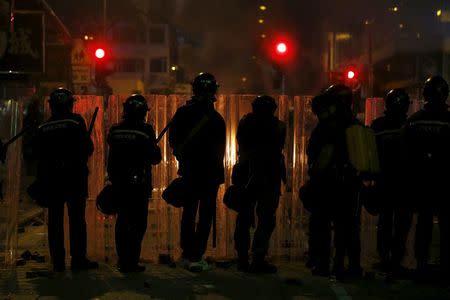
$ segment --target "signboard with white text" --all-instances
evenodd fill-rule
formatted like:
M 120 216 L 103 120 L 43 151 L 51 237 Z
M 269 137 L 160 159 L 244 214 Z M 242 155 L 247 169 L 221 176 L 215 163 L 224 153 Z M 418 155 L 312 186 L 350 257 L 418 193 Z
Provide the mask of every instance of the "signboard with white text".
M 39 73 L 44 72 L 44 56 L 45 58 L 44 41 L 45 36 L 44 29 L 44 16 L 43 12 L 24 12 L 16 11 L 14 14 L 14 31 L 3 34 L 3 40 L 6 39 L 6 44 L 4 48 L 3 55 L 0 56 L 0 72 L 4 72 Z

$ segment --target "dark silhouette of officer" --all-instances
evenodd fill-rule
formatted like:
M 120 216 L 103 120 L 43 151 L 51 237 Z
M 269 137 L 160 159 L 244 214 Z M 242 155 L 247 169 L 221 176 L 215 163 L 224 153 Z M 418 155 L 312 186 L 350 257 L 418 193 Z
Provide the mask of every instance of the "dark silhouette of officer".
M 415 196 L 414 203 L 418 213 L 415 242 L 415 255 L 417 262 L 417 280 L 428 280 L 430 274 L 428 265 L 430 244 L 432 236 L 434 215 L 439 216 L 440 238 L 440 245 L 441 279 L 448 282 L 450 271 L 449 257 L 450 253 L 449 245 L 450 237 L 450 218 L 449 201 L 450 193 L 447 186 L 450 181 L 450 113 L 446 103 L 449 93 L 449 87 L 446 81 L 439 75 L 428 79 L 425 83 L 423 94 L 425 101 L 425 107 L 410 117 L 403 132 L 407 150 L 410 179 L 408 187 Z
M 7 148 L 1 140 L 0 138 L 0 164 L 6 164 L 6 160 Z M 2 173 L 6 172 L 6 169 L 5 168 L 0 168 L 0 178 L 2 178 L 0 181 L 0 200 L 2 200 L 4 196 L 4 180 L 5 174 Z
M 360 221 L 361 205 L 357 197 L 361 186 L 361 180 L 349 160 L 346 138 L 346 129 L 355 124 L 359 124 L 352 111 L 351 105 L 352 101 L 352 92 L 347 86 L 337 85 L 327 89 L 318 101 L 324 103 L 324 108 L 314 108 L 319 118 L 319 123 L 313 131 L 307 149 L 310 179 L 313 184 L 316 195 L 312 206 L 319 208 L 317 214 L 312 216 L 311 232 L 313 245 L 312 254 L 317 268 L 316 273 L 320 275 L 326 275 L 329 263 L 328 259 L 329 225 L 329 218 L 332 218 L 335 230 L 334 235 L 335 252 L 333 272 L 337 277 L 360 277 L 363 271 L 360 265 Z M 347 255 L 349 260 L 349 265 L 346 271 L 344 267 L 344 260 Z
M 235 245 L 239 260 L 238 269 L 258 273 L 275 273 L 278 268 L 265 260 L 268 250 L 271 236 L 276 224 L 276 212 L 279 202 L 281 183 L 285 177 L 284 170 L 283 150 L 285 142 L 286 129 L 284 123 L 274 116 L 277 106 L 274 99 L 269 96 L 259 96 L 252 102 L 252 112 L 244 116 L 240 121 L 237 132 L 237 140 L 239 148 L 239 164 L 241 169 L 245 169 L 246 176 L 241 176 L 245 182 L 240 183 L 245 187 L 245 197 L 238 213 L 234 235 Z M 257 224 L 252 246 L 253 257 L 251 265 L 249 263 L 250 235 L 250 228 L 254 223 L 255 206 L 256 208 Z
M 400 134 L 402 128 L 406 122 L 410 101 L 409 97 L 405 90 L 401 89 L 394 89 L 389 92 L 385 99 L 385 115 L 373 121 L 371 126 L 376 134 L 377 145 L 381 168 L 381 173 L 377 180 L 377 209 L 379 213 L 379 218 L 377 230 L 377 248 L 381 260 L 379 266 L 382 271 L 391 272 L 397 274 L 405 274 L 405 269 L 400 265 L 405 255 L 407 237 L 411 226 L 412 218 L 411 204 L 405 191 L 407 187 L 406 173 L 405 150 L 403 147 Z
M 40 197 L 45 198 L 48 204 L 48 237 L 50 253 L 55 271 L 63 271 L 65 267 L 64 228 L 64 205 L 67 204 L 69 219 L 71 270 L 77 270 L 97 268 L 98 264 L 86 259 L 86 245 L 87 241 L 85 215 L 86 200 L 88 193 L 88 170 L 87 163 L 88 159 L 93 152 L 93 144 L 89 136 L 84 119 L 79 115 L 73 113 L 74 96 L 68 89 L 60 88 L 51 93 L 49 101 L 51 112 L 51 117 L 39 127 L 33 146 L 33 152 L 38 161 L 36 181 L 39 187 Z
M 6 158 L 7 148 L 4 144 L 3 141 L 0 140 L 0 162 L 4 163 L 6 162 Z
M 330 270 L 331 240 L 332 232 L 333 200 L 332 191 L 326 189 L 322 189 L 323 186 L 333 184 L 336 177 L 335 171 L 330 166 L 332 148 L 326 145 L 322 132 L 326 131 L 328 127 L 336 121 L 337 115 L 338 103 L 335 98 L 329 97 L 326 95 L 322 94 L 313 98 L 312 103 L 312 111 L 317 117 L 319 122 L 313 131 L 307 147 L 308 161 L 308 170 L 309 180 L 306 185 L 302 187 L 301 196 L 304 206 L 310 213 L 309 219 L 308 256 L 308 261 L 307 265 L 311 270 L 314 275 L 325 276 L 329 276 Z
M 226 129 L 224 119 L 214 108 L 215 96 L 218 86 L 214 76 L 208 73 L 200 73 L 193 81 L 192 86 L 194 95 L 191 100 L 177 110 L 169 130 L 169 142 L 179 163 L 178 174 L 184 178 L 191 191 L 185 198 L 181 223 L 182 266 L 194 271 L 201 271 L 210 269 L 208 263 L 202 259 L 207 247 L 208 239 L 215 214 L 218 188 L 224 181 L 224 167 L 223 163 L 226 140 Z M 197 210 L 199 215 L 196 223 Z
M 30 101 L 26 108 L 24 117 L 23 122 L 23 128 L 30 128 L 24 135 L 22 139 L 23 159 L 27 176 L 36 176 L 36 162 L 33 158 L 32 149 L 32 145 L 35 134 L 38 127 L 44 120 L 42 109 L 43 106 L 39 97 L 35 96 L 30 99 Z
M 115 193 L 119 199 L 115 235 L 116 248 L 118 256 L 118 267 L 121 272 L 141 272 L 145 270 L 144 266 L 138 264 L 141 251 L 141 244 L 147 228 L 148 204 L 152 189 L 152 177 L 151 166 L 158 164 L 161 160 L 161 149 L 157 146 L 155 133 L 151 125 L 146 123 L 146 118 L 148 110 L 147 101 L 142 95 L 134 94 L 127 99 L 123 106 L 123 121 L 111 127 L 107 140 L 109 145 L 108 168 L 108 175 Z

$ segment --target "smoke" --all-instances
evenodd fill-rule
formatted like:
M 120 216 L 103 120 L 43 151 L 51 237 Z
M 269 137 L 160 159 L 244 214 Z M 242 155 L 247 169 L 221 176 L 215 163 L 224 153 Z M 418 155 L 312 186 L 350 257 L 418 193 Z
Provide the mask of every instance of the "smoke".
M 174 0 L 175 4 L 174 9 L 174 17 L 177 18 L 181 15 L 184 9 L 186 0 Z
M 430 10 L 430 16 L 434 17 L 432 5 L 422 0 L 406 0 L 398 2 L 401 11 L 396 15 L 388 13 L 394 2 L 374 0 L 310 0 L 306 1 L 290 0 L 176 0 L 132 0 L 139 2 L 157 1 L 155 3 L 167 1 L 173 7 L 170 18 L 176 30 L 186 37 L 185 41 L 191 41 L 193 54 L 189 61 L 179 61 L 186 66 L 186 78 L 191 79 L 197 72 L 206 71 L 214 73 L 220 82 L 223 92 L 237 92 L 242 88 L 248 92 L 267 92 L 269 79 L 263 77 L 271 68 L 271 64 L 264 55 L 261 34 L 266 34 L 268 39 L 278 34 L 288 35 L 296 49 L 295 58 L 286 71 L 287 85 L 290 93 L 313 93 L 321 88 L 321 83 L 324 75 L 322 67 L 323 53 L 327 48 L 326 33 L 331 31 L 338 32 L 350 32 L 362 35 L 366 29 L 364 25 L 366 20 L 375 20 L 378 27 L 374 27 L 374 37 L 389 38 L 387 34 L 398 28 L 400 22 L 404 21 L 408 15 L 425 15 L 422 11 Z M 85 24 L 86 15 L 90 15 L 94 18 L 100 16 L 101 8 L 100 1 L 81 0 L 77 1 L 66 1 L 50 0 L 57 12 L 61 12 L 65 20 L 76 19 Z M 132 19 L 133 12 L 129 7 L 131 2 L 120 0 L 108 0 L 109 5 L 121 8 L 116 10 L 126 13 L 128 19 Z M 261 2 L 267 6 L 267 10 L 263 12 L 258 9 Z M 415 28 L 424 28 L 423 22 L 417 24 Z M 258 19 L 264 19 L 264 24 L 258 24 Z M 357 41 L 356 48 L 364 45 Z M 244 88 L 243 77 L 247 79 Z
M 197 72 L 206 71 L 213 73 L 221 83 L 221 92 L 236 92 L 236 88 L 240 83 L 242 77 L 246 77 L 253 65 L 252 56 L 254 55 L 253 30 L 257 19 L 255 1 L 247 1 L 231 0 L 227 1 L 211 0 L 185 0 L 178 1 L 176 10 L 178 14 L 174 20 L 177 28 L 183 33 L 189 36 L 194 40 L 196 61 L 192 63 L 193 67 L 187 75 L 192 78 Z

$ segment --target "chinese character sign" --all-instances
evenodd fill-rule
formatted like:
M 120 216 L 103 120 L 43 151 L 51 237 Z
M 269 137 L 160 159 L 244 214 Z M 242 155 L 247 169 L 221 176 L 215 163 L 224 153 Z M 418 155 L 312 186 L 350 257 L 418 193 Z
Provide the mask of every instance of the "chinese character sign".
M 0 71 L 10 71 L 32 73 L 38 73 L 43 72 L 44 60 L 44 28 L 43 15 L 41 12 L 33 13 L 25 13 L 15 12 L 14 31 L 7 34 L 6 37 L 6 46 L 3 57 L 0 54 Z

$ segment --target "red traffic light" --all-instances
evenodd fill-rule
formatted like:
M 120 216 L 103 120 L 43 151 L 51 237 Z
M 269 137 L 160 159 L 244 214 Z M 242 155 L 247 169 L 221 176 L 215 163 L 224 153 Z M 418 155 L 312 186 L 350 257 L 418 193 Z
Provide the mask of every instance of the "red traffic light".
M 356 75 L 355 71 L 350 70 L 348 71 L 347 72 L 347 79 L 350 79 L 351 80 L 355 78 L 356 76 Z
M 280 42 L 276 44 L 276 52 L 279 54 L 286 54 L 288 49 L 286 43 L 282 42 Z
M 98 59 L 103 59 L 105 56 L 105 50 L 101 48 L 97 48 L 95 51 L 95 57 Z
M 290 37 L 284 34 L 274 34 L 273 33 L 274 37 L 268 37 L 262 41 L 262 46 L 264 53 L 267 57 L 270 62 L 277 66 L 289 67 L 290 63 L 296 59 L 297 55 L 297 45 L 295 41 Z

